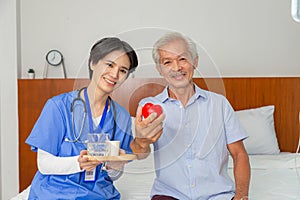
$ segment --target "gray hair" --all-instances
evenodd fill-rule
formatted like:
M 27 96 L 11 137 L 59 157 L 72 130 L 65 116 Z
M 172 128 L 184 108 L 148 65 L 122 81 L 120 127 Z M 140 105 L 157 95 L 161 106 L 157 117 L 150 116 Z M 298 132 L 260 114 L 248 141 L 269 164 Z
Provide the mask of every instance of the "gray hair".
M 174 32 L 169 32 L 164 35 L 158 40 L 156 42 L 153 47 L 152 52 L 152 57 L 155 63 L 159 65 L 160 56 L 158 51 L 161 47 L 166 45 L 174 41 L 178 40 L 182 40 L 186 43 L 188 51 L 190 54 L 193 60 L 197 58 L 198 56 L 197 47 L 193 40 L 192 40 L 188 37 L 181 34 L 182 33 Z

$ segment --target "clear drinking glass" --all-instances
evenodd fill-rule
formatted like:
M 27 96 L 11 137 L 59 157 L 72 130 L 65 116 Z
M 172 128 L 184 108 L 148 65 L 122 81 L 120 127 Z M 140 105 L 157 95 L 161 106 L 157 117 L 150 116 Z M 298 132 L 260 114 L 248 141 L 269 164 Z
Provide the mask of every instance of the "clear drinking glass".
M 88 155 L 93 156 L 107 156 L 108 150 L 107 145 L 107 141 L 109 141 L 109 134 L 103 133 L 89 133 L 87 137 L 87 145 Z

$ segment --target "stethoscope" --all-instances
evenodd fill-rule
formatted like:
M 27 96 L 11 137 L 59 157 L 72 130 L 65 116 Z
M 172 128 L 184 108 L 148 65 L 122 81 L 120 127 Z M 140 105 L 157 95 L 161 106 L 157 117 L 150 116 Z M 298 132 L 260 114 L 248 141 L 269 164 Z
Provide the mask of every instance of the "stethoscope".
M 74 140 L 71 140 L 67 138 L 65 138 L 65 141 L 75 143 L 73 142 L 86 143 L 86 141 L 81 141 L 80 138 L 82 135 L 84 125 L 87 115 L 88 111 L 86 103 L 81 97 L 80 95 L 83 90 L 86 90 L 86 87 L 82 87 L 78 92 L 78 94 L 76 98 L 74 98 L 71 104 L 71 109 L 70 109 L 72 117 L 72 130 L 74 138 Z M 75 104 L 78 105 L 75 103 L 79 103 L 83 105 L 83 115 L 82 119 L 81 124 L 78 135 L 76 134 L 75 127 L 74 110 L 75 112 Z M 108 98 L 107 102 L 110 102 L 112 106 L 113 110 L 113 116 L 114 120 L 112 136 L 111 136 L 110 140 L 114 140 L 116 128 L 116 112 L 115 105 L 113 101 L 109 95 Z

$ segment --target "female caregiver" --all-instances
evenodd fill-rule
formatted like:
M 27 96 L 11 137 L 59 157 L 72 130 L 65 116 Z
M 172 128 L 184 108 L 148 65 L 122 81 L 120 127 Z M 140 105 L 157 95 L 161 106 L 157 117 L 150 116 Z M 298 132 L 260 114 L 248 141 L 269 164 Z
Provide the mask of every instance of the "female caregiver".
M 85 141 L 89 132 L 98 132 L 109 133 L 111 139 L 120 141 L 120 148 L 123 149 L 122 153 L 131 153 L 130 144 L 132 140 L 131 129 L 131 119 L 129 113 L 122 107 L 118 103 L 111 100 L 109 96 L 113 90 L 120 86 L 126 79 L 130 73 L 134 71 L 138 64 L 137 55 L 131 46 L 125 42 L 117 38 L 112 37 L 102 39 L 93 45 L 90 52 L 89 61 L 90 82 L 87 88 L 66 93 L 53 97 L 47 101 L 38 119 L 26 141 L 37 154 L 38 170 L 32 182 L 29 197 L 29 199 L 47 199 L 51 200 L 56 199 L 120 199 L 120 194 L 113 185 L 113 181 L 106 170 L 102 170 L 102 163 L 98 161 L 90 161 L 85 157 L 82 156 L 87 154 Z M 123 167 L 126 162 L 111 162 L 119 169 Z

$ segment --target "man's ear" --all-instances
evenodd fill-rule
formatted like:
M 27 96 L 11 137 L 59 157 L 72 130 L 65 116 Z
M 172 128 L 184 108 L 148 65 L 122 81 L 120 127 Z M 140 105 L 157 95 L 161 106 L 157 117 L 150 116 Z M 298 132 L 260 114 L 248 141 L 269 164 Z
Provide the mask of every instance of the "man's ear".
M 160 64 L 156 64 L 156 68 L 160 75 L 163 76 L 161 70 L 161 65 Z
M 194 60 L 193 66 L 195 70 L 196 69 L 198 65 L 199 57 L 197 56 Z

